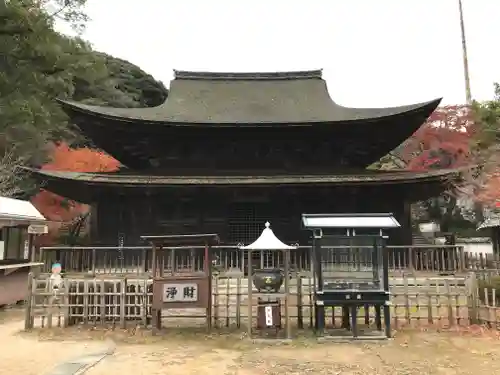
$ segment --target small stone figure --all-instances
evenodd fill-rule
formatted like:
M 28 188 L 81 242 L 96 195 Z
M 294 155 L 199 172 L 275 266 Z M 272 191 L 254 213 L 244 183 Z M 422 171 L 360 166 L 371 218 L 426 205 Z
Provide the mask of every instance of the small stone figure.
M 51 315 L 58 316 L 59 311 L 61 302 L 62 302 L 61 297 L 63 297 L 63 294 L 61 294 L 63 285 L 63 282 L 61 274 L 62 268 L 60 263 L 54 263 L 51 268 L 52 272 L 48 280 L 48 290 L 53 294 L 48 296 L 47 313 L 47 318 Z
M 52 274 L 49 278 L 49 284 L 50 290 L 54 291 L 58 290 L 61 286 L 62 282 L 62 278 L 61 274 L 62 268 L 60 263 L 54 263 L 52 266 L 51 270 Z

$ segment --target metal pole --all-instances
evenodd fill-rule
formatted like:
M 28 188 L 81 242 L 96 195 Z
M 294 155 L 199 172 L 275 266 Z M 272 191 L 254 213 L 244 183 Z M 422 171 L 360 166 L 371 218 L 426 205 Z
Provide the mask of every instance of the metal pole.
M 458 0 L 460 21 L 461 35 L 463 58 L 465 86 L 466 104 L 472 104 L 472 99 L 470 83 L 469 67 L 468 58 L 466 38 L 464 21 L 463 12 L 462 0 Z

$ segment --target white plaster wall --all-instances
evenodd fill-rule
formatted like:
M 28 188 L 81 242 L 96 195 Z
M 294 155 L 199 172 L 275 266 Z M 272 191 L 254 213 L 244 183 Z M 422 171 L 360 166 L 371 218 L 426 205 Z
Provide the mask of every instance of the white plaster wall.
M 491 242 L 487 242 L 484 238 L 478 238 L 471 238 L 467 240 L 463 241 L 457 240 L 457 246 L 463 246 L 465 252 L 475 253 L 480 254 L 478 253 L 489 254 L 493 254 L 493 247 Z M 438 237 L 435 242 L 439 244 L 444 244 L 445 240 L 444 237 Z
M 492 254 L 493 252 L 493 247 L 491 243 L 457 243 L 457 245 L 463 246 L 465 252 L 477 253 Z

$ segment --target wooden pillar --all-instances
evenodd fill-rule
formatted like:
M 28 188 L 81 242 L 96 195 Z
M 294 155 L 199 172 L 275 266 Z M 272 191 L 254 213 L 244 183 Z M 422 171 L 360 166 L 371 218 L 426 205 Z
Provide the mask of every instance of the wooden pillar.
M 92 223 L 91 226 L 91 234 L 92 244 L 96 244 L 116 246 L 116 242 L 118 230 L 118 224 L 119 212 L 118 214 L 119 206 L 117 196 L 109 194 L 103 194 L 98 197 L 98 201 L 94 204 L 97 206 L 97 210 L 91 213 L 92 216 L 91 221 L 95 220 L 98 227 L 98 232 L 92 232 Z
M 99 229 L 98 221 L 99 223 L 98 216 L 98 203 L 95 202 L 90 205 L 90 240 L 92 244 L 100 242 L 99 241 L 99 232 L 98 227 Z
M 394 216 L 398 221 L 402 227 L 389 231 L 389 237 L 388 244 L 394 246 L 410 246 L 412 243 L 412 231 L 411 208 L 411 204 L 402 197 L 395 196 L 390 206 L 389 205 L 385 212 L 392 212 Z
M 402 245 L 412 245 L 412 237 L 413 239 L 412 230 L 411 205 L 411 203 L 404 201 L 403 204 L 403 209 L 401 221 L 400 223 L 402 232 L 401 235 L 401 240 L 403 241 Z
M 127 212 L 132 208 L 126 207 L 125 196 L 119 192 L 118 195 L 117 207 L 116 208 L 118 211 L 118 221 L 116 237 L 115 242 L 116 242 L 116 246 L 119 245 L 119 241 L 121 236 L 123 236 L 124 244 L 126 244 L 127 240 L 127 235 L 130 235 L 127 231 L 126 222 L 127 222 L 126 217 Z
M 499 255 L 500 253 L 500 227 L 496 226 L 490 229 L 491 231 L 491 235 L 493 250 L 493 254 L 495 255 Z

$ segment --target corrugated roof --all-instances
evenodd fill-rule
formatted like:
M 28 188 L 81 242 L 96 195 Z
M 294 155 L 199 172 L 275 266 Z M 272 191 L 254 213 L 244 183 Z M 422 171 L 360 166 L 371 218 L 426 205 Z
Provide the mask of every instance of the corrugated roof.
M 169 95 L 164 104 L 150 108 L 116 108 L 92 106 L 75 102 L 61 101 L 66 110 L 127 122 L 135 122 L 139 121 L 175 125 L 194 125 L 199 124 L 218 125 L 238 125 L 303 124 L 361 121 L 389 117 L 427 108 L 429 116 L 438 105 L 441 99 L 411 105 L 386 108 L 351 108 L 338 105 L 330 98 L 325 81 L 321 77 L 321 71 L 307 71 L 303 72 L 260 73 L 218 73 L 176 72 L 176 78 L 171 81 Z
M 490 217 L 486 218 L 483 222 L 478 225 L 477 230 L 479 230 L 489 228 L 499 227 L 500 225 L 500 216 L 497 214 L 495 214 Z
M 0 225 L 6 222 L 13 225 L 20 224 L 24 224 L 28 225 L 34 223 L 45 222 L 46 220 L 44 216 L 35 208 L 31 202 L 27 201 L 4 197 L 0 197 Z

